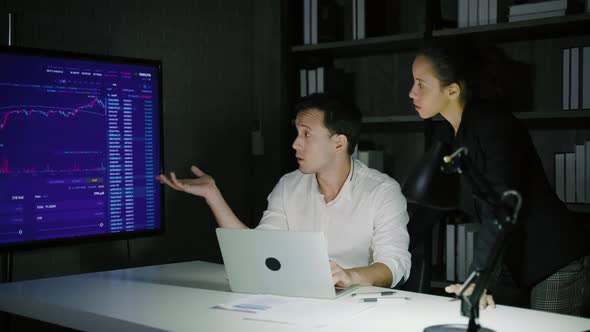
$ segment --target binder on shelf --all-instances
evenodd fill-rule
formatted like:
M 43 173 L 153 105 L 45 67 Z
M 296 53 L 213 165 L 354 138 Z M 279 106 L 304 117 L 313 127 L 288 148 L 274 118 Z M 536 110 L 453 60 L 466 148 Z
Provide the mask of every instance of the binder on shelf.
M 498 19 L 498 1 L 496 0 L 489 0 L 489 24 L 497 24 L 498 22 L 497 17 Z
M 317 73 L 316 69 L 311 69 L 307 71 L 308 84 L 307 91 L 309 95 L 316 93 L 317 91 L 318 93 L 317 86 Z
M 586 160 L 585 155 L 585 145 L 576 145 L 575 153 L 576 167 L 575 173 L 576 185 L 575 184 L 576 190 L 576 203 L 585 203 L 586 201 L 585 195 L 586 191 L 585 184 L 586 186 L 586 168 L 585 164 Z
M 489 0 L 478 0 L 478 25 L 488 25 L 489 23 Z
M 300 87 L 300 98 L 315 93 L 328 93 L 332 95 L 343 96 L 350 96 L 354 90 L 354 73 L 348 73 L 343 70 L 330 67 L 321 66 L 313 69 L 300 69 L 299 73 Z
M 565 195 L 565 153 L 555 153 L 555 190 L 557 195 L 561 201 L 566 202 Z
M 590 204 L 590 141 L 586 141 L 585 144 L 585 180 L 586 180 L 585 184 L 586 194 L 585 192 L 586 203 Z
M 366 37 L 365 30 L 365 23 L 366 17 L 365 8 L 365 0 L 353 0 L 353 13 L 352 17 L 353 27 L 353 39 L 363 39 Z
M 475 255 L 475 244 L 477 240 L 477 233 L 479 230 L 480 224 L 475 222 L 476 223 L 472 223 L 466 224 L 466 261 L 467 277 L 471 272 L 471 267 L 473 263 Z
M 478 24 L 478 0 L 467 0 L 469 1 L 468 14 L 468 26 L 470 27 L 477 26 Z
M 576 185 L 575 177 L 576 173 L 575 172 L 575 153 L 565 153 L 565 193 L 566 203 L 576 203 L 576 194 L 575 183 Z
M 324 77 L 324 67 L 319 67 L 316 69 L 317 87 L 317 92 L 319 93 L 323 93 L 325 92 Z
M 461 28 L 468 27 L 469 25 L 469 1 L 471 0 L 458 0 L 458 14 L 457 18 L 458 22 L 458 27 Z
M 579 107 L 579 68 L 580 70 L 579 63 L 579 48 L 571 48 L 570 51 L 570 110 L 577 110 Z
M 344 7 L 335 0 L 318 0 L 317 21 L 317 26 L 318 32 L 317 39 L 318 43 L 329 42 L 341 40 L 344 40 L 343 19 L 344 21 Z
M 446 280 L 453 281 L 455 280 L 455 224 L 447 224 L 446 227 L 446 256 L 445 254 L 446 260 Z
M 384 151 L 380 150 L 367 150 L 363 151 L 358 151 L 358 158 L 362 163 L 371 168 L 384 172 Z
M 456 265 L 457 281 L 462 282 L 466 280 L 470 273 L 475 254 L 475 245 L 480 224 L 472 222 L 470 223 L 465 223 L 456 225 L 457 229 L 456 236 Z
M 318 34 L 318 0 L 311 0 L 310 17 L 311 22 L 310 35 L 311 40 L 310 41 L 311 44 L 317 44 L 318 42 L 318 38 L 317 40 Z
M 538 2 L 515 5 L 509 6 L 509 15 L 511 16 L 532 14 L 535 13 L 551 12 L 560 11 L 565 11 L 567 8 L 567 0 L 554 0 L 550 1 L 542 1 Z
M 308 95 L 307 90 L 308 83 L 307 78 L 307 70 L 305 69 L 300 69 L 300 97 L 304 97 Z
M 590 110 L 590 47 L 582 47 L 582 59 L 581 63 L 582 71 L 581 85 L 582 105 L 582 109 Z
M 439 264 L 438 260 L 439 258 L 439 244 L 441 240 L 440 239 L 440 221 L 438 221 L 433 227 L 431 233 L 432 231 L 432 238 L 431 259 L 431 265 L 434 266 Z
M 303 0 L 303 37 L 304 35 L 303 43 L 306 44 L 310 44 L 311 42 L 311 0 Z
M 526 14 L 518 15 L 510 15 L 509 18 L 509 22 L 516 22 L 536 19 L 540 19 L 544 18 L 553 17 L 564 16 L 566 12 L 566 10 L 558 10 L 556 11 L 542 12 Z
M 563 55 L 562 60 L 562 72 L 563 76 L 562 83 L 563 87 L 562 92 L 563 107 L 562 105 L 563 110 L 569 110 L 570 106 L 569 101 L 570 103 L 570 49 L 563 49 L 562 54 Z
M 462 223 L 456 225 L 457 232 L 456 233 L 457 238 L 456 239 L 456 269 L 457 281 L 462 282 L 467 278 L 467 270 L 466 263 L 467 259 L 466 250 L 466 224 Z

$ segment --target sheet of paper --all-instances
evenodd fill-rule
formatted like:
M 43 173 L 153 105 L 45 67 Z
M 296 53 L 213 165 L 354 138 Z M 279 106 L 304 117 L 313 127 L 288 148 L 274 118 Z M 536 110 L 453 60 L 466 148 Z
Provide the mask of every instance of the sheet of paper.
M 330 300 L 299 298 L 270 295 L 254 295 L 244 297 L 232 302 L 214 306 L 213 308 L 229 310 L 240 312 L 245 314 L 241 318 L 248 320 L 252 320 L 263 321 L 271 323 L 285 324 L 309 327 L 325 327 L 336 322 L 340 323 L 346 320 L 352 319 L 357 315 L 374 307 L 376 303 L 370 303 Z

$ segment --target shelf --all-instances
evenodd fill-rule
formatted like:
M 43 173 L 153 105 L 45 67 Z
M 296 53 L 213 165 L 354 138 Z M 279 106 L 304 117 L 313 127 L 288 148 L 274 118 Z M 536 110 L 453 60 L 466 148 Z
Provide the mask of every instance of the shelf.
M 375 37 L 357 40 L 331 42 L 315 44 L 294 46 L 290 49 L 294 55 L 319 55 L 328 54 L 332 56 L 339 56 L 343 57 L 350 56 L 356 56 L 366 54 L 371 54 L 383 52 L 388 52 L 394 50 L 414 49 L 420 46 L 425 36 L 424 32 L 416 32 L 396 35 Z
M 514 114 L 516 118 L 526 121 L 529 120 L 571 120 L 590 119 L 590 110 L 580 110 L 578 111 L 569 111 L 547 112 L 515 112 Z M 387 116 L 369 116 L 363 117 L 362 122 L 364 124 L 384 124 L 407 123 L 419 123 L 424 120 L 417 115 L 391 115 Z M 437 121 L 441 121 L 444 119 L 439 115 L 432 120 Z
M 434 30 L 432 34 L 434 38 L 453 37 L 473 37 L 500 40 L 537 39 L 561 36 L 565 34 L 587 34 L 590 29 L 590 13 L 582 13 L 562 16 L 515 22 L 510 22 L 463 28 L 438 30 Z
M 373 116 L 363 117 L 362 122 L 364 124 L 377 124 L 398 123 L 419 123 L 423 122 L 423 119 L 416 115 L 393 115 L 391 116 Z
M 563 36 L 564 34 L 573 35 L 589 34 L 590 28 L 590 13 L 584 13 L 516 22 L 507 22 L 473 27 L 437 30 L 432 31 L 433 38 L 461 37 L 471 37 L 484 38 L 490 40 L 523 40 L 538 39 Z M 316 44 L 292 46 L 291 51 L 294 55 L 305 56 L 315 56 L 328 55 L 334 57 L 349 57 L 383 53 L 399 50 L 413 50 L 419 48 L 426 38 L 426 32 L 415 32 L 395 35 L 366 38 L 366 39 L 329 42 Z
M 590 204 L 586 204 L 578 203 L 576 204 L 572 203 L 568 203 L 567 206 L 568 209 L 575 212 L 584 213 L 590 213 Z
M 534 120 L 549 119 L 553 120 L 566 119 L 590 119 L 590 110 L 580 110 L 572 111 L 566 110 L 568 111 L 546 112 L 515 112 L 514 114 L 517 118 L 525 120 Z

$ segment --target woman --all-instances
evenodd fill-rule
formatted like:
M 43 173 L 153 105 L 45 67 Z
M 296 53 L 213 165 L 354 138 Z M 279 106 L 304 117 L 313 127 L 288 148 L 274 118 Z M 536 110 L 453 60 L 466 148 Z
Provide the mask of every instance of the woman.
M 422 49 L 415 58 L 412 69 L 414 83 L 409 94 L 420 117 L 427 119 L 439 114 L 446 120 L 435 131 L 435 138 L 450 144 L 454 149 L 465 146 L 468 150 L 468 157 L 476 169 L 497 193 L 510 189 L 518 190 L 522 196 L 523 202 L 515 230 L 510 233 L 503 260 L 514 280 L 518 285 L 530 291 L 530 304 L 533 309 L 576 315 L 588 316 L 590 287 L 589 233 L 582 217 L 571 213 L 557 197 L 547 179 L 540 159 L 525 126 L 513 116 L 508 105 L 498 102 L 510 99 L 502 91 L 507 82 L 502 75 L 511 71 L 500 49 L 469 46 L 465 43 L 447 42 Z M 475 248 L 474 268 L 482 268 L 497 233 L 490 208 L 475 197 L 472 187 L 463 182 L 461 197 L 461 209 L 482 223 Z M 491 296 L 483 294 L 480 306 L 494 305 Z M 452 285 L 446 288 L 447 292 L 457 293 L 461 285 Z

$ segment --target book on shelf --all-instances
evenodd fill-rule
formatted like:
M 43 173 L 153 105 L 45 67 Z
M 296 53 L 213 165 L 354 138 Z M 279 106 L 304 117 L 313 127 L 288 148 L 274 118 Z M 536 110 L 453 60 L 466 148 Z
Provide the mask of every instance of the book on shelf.
M 352 0 L 341 1 L 331 0 L 318 0 L 318 41 L 319 43 L 353 39 L 352 36 L 352 22 L 348 17 L 352 15 Z
M 307 45 L 310 44 L 318 44 L 318 35 L 319 25 L 318 18 L 319 20 L 318 13 L 319 8 L 317 2 L 322 0 L 303 0 L 303 44 Z
M 311 1 L 310 10 L 310 43 L 313 44 L 317 44 L 318 42 L 318 17 L 317 13 L 318 7 L 318 5 L 317 1 L 319 0 L 309 0 L 310 1 Z
M 477 26 L 478 24 L 478 0 L 467 0 L 469 1 L 468 14 L 468 26 L 470 27 Z
M 352 17 L 353 27 L 353 39 L 357 40 L 358 39 L 363 39 L 366 37 L 365 30 L 365 15 L 366 17 L 365 8 L 365 0 L 353 0 L 353 13 Z
M 456 230 L 456 241 L 455 246 L 456 258 L 456 281 L 463 282 L 466 278 L 467 269 L 466 266 L 466 233 L 465 224 L 455 224 Z
M 321 66 L 311 69 L 302 68 L 299 72 L 300 88 L 300 98 L 315 93 L 327 93 L 339 96 L 349 96 L 352 92 L 354 88 L 354 73 L 348 73 L 343 70 L 330 67 Z
M 307 71 L 307 78 L 308 80 L 307 91 L 309 95 L 313 94 L 318 92 L 317 87 L 317 71 L 316 69 L 312 69 Z
M 358 160 L 359 160 L 368 167 L 374 169 L 384 172 L 384 151 L 380 150 L 358 150 Z
M 585 192 L 586 203 L 590 205 L 590 141 L 588 141 L 584 143 L 585 149 L 585 166 L 586 172 L 585 179 L 585 188 L 586 194 Z
M 586 203 L 585 193 L 586 195 L 586 189 L 585 187 L 587 182 L 586 177 L 586 168 L 585 164 L 586 160 L 585 155 L 585 145 L 584 144 L 580 145 L 576 145 L 575 150 L 575 158 L 576 168 L 575 173 L 576 203 Z
M 316 86 L 318 94 L 319 93 L 324 93 L 325 91 L 325 71 L 324 67 L 319 67 L 317 68 L 316 69 L 316 79 L 317 81 Z
M 446 224 L 446 253 L 445 257 L 446 259 L 445 263 L 446 267 L 446 280 L 450 281 L 454 281 L 456 276 L 455 271 L 455 254 L 456 256 L 455 247 L 455 229 L 456 225 L 452 224 Z
M 367 37 L 372 33 L 379 35 L 385 35 L 394 33 L 390 29 L 387 31 L 377 31 L 385 29 L 392 24 L 388 22 L 394 21 L 391 16 L 392 12 L 389 1 L 379 0 L 303 0 L 303 44 L 313 44 L 345 40 L 352 40 L 363 39 Z
M 307 70 L 305 69 L 300 69 L 299 74 L 300 72 L 300 78 L 299 76 L 300 82 L 300 97 L 304 97 L 308 95 L 307 88 Z
M 437 221 L 433 227 L 432 230 L 432 238 L 431 259 L 431 266 L 435 266 L 439 264 L 439 244 L 443 244 L 441 242 L 440 225 L 440 221 Z
M 579 109 L 579 68 L 580 70 L 579 62 L 579 48 L 571 48 L 570 51 L 570 109 L 575 110 Z
M 590 110 L 590 47 L 583 47 L 582 50 L 581 63 L 582 71 L 581 84 L 580 82 L 581 88 L 582 109 Z
M 478 20 L 477 24 L 480 25 L 485 25 L 489 24 L 489 0 L 478 0 Z
M 575 176 L 575 153 L 565 153 L 565 195 L 566 203 L 576 203 L 576 192 L 575 183 L 576 185 Z
M 558 10 L 554 11 L 542 12 L 526 14 L 514 15 L 510 15 L 509 18 L 509 22 L 514 22 L 525 21 L 529 20 L 546 18 L 553 17 L 564 16 L 566 12 L 565 10 Z
M 570 110 L 570 50 L 571 49 L 567 48 L 562 50 L 562 101 L 563 99 L 562 106 L 562 110 Z
M 477 240 L 477 233 L 479 230 L 480 224 L 476 222 L 469 223 L 447 224 L 446 233 L 446 280 L 453 281 L 462 282 L 466 280 L 471 271 L 471 267 L 475 254 L 475 244 Z
M 498 0 L 489 0 L 489 15 L 488 20 L 489 24 L 494 24 L 498 23 Z
M 555 190 L 558 197 L 561 201 L 565 202 L 565 153 L 557 153 L 554 155 L 555 161 Z
M 457 24 L 459 28 L 464 28 L 469 26 L 469 1 L 471 0 L 458 0 L 457 17 Z
M 509 16 L 525 15 L 538 13 L 549 12 L 564 11 L 564 14 L 567 7 L 567 0 L 553 0 L 549 1 L 541 1 L 530 3 L 519 4 L 513 5 L 509 7 Z

